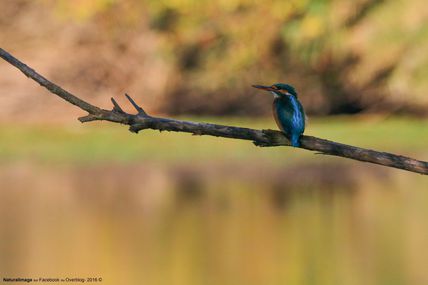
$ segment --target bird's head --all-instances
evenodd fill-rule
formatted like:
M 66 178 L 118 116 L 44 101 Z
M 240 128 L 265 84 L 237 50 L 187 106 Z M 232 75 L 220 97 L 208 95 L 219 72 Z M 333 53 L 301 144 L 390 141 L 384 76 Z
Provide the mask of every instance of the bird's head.
M 293 96 L 297 97 L 297 93 L 294 88 L 294 87 L 288 84 L 278 83 L 277 83 L 270 86 L 256 85 L 252 85 L 252 87 L 267 91 L 270 91 L 276 97 Z

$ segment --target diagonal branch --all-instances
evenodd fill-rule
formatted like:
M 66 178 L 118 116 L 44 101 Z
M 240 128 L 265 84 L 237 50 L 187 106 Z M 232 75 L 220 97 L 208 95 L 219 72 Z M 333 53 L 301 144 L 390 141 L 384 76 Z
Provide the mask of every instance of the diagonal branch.
M 16 67 L 28 77 L 32 79 L 53 93 L 72 104 L 88 112 L 88 115 L 78 118 L 82 123 L 97 120 L 102 120 L 129 125 L 131 132 L 137 133 L 142 130 L 149 129 L 164 131 L 184 132 L 191 133 L 195 135 L 207 135 L 219 137 L 248 140 L 252 141 L 257 146 L 267 147 L 270 146 L 290 146 L 289 140 L 282 132 L 273 130 L 260 130 L 206 123 L 185 121 L 166 118 L 161 118 L 149 116 L 129 95 L 124 94 L 137 111 L 135 115 L 124 112 L 117 102 L 112 98 L 113 110 L 105 110 L 97 107 L 77 97 L 48 80 L 4 50 L 0 48 L 0 57 Z M 405 170 L 422 174 L 428 174 L 428 162 L 418 160 L 403 156 L 356 147 L 322 139 L 310 136 L 302 136 L 300 140 L 301 144 L 301 148 L 328 155 L 338 156 L 347 158 Z

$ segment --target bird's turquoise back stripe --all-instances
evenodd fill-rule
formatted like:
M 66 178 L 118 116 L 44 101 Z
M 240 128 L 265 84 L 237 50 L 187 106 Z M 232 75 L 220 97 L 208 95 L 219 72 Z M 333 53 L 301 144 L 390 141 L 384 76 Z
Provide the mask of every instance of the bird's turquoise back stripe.
M 294 96 L 289 96 L 289 98 L 291 102 L 293 110 L 293 114 L 292 121 L 293 119 L 293 124 L 301 133 L 303 130 L 303 125 L 304 121 L 303 114 L 304 113 L 300 112 L 299 104 Z

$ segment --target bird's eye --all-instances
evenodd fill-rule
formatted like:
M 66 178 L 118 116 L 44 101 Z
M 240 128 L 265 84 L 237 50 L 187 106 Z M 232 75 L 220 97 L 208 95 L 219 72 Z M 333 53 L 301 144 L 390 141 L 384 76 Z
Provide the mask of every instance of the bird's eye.
M 277 86 L 273 85 L 272 84 L 272 89 L 278 90 L 279 88 Z

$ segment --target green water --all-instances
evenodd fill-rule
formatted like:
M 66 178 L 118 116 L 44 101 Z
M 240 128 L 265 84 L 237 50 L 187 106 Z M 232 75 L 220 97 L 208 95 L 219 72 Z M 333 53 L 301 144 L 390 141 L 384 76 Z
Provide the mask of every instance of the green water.
M 319 159 L 310 152 L 283 147 L 267 148 L 255 148 L 252 142 L 202 136 L 194 136 L 184 133 L 173 133 L 148 130 L 137 134 L 129 133 L 126 126 L 109 124 L 104 122 L 83 124 L 71 121 L 69 125 L 15 125 L 0 124 L 0 157 L 4 159 L 35 159 L 39 161 L 48 161 L 72 163 L 77 162 L 120 161 L 139 161 L 147 159 L 152 161 L 169 162 L 176 162 L 192 160 L 221 160 L 225 158 L 239 161 L 244 160 L 264 160 L 268 162 L 278 161 L 282 163 L 287 160 L 301 160 L 309 159 L 313 162 Z M 364 118 L 346 117 L 334 117 L 323 119 L 310 119 L 306 134 L 357 146 L 410 155 L 415 154 L 427 154 L 426 145 L 428 141 L 428 121 L 415 118 L 392 118 L 368 117 Z M 255 128 L 268 128 L 277 129 L 271 118 L 254 120 L 235 118 L 194 118 L 194 120 Z

